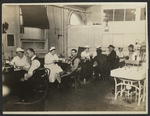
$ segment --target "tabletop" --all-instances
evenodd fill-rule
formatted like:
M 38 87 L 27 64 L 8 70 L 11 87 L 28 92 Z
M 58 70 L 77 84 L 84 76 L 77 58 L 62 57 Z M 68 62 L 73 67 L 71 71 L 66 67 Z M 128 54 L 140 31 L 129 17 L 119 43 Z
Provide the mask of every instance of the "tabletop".
M 146 78 L 146 72 L 145 68 L 142 68 L 138 67 L 140 68 L 136 67 L 125 67 L 121 68 L 115 69 L 111 71 L 111 76 L 113 77 L 124 78 L 122 79 L 133 80 L 138 81 L 142 80 Z

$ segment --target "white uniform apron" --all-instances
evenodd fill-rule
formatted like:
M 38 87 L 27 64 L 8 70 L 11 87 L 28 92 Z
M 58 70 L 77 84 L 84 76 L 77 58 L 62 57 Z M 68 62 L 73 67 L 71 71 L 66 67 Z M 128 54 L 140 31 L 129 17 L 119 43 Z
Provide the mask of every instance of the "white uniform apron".
M 55 55 L 57 54 L 53 55 L 50 53 L 49 53 L 45 55 L 45 63 L 44 67 L 50 69 L 50 71 L 49 82 L 53 82 L 51 83 L 55 82 L 56 79 L 59 79 L 57 77 L 59 73 L 63 71 L 64 70 L 60 69 L 62 68 L 53 62 L 56 61 L 59 59 L 57 55 Z

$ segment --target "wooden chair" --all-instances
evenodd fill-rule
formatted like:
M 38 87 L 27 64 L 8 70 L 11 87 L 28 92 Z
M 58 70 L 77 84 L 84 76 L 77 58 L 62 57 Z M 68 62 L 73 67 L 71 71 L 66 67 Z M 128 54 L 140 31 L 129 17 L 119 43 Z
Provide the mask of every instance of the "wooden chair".
M 50 70 L 47 68 L 40 68 L 40 70 L 39 68 L 37 72 L 36 70 L 36 75 L 38 76 L 34 77 L 36 82 L 37 86 L 34 87 L 35 94 L 39 95 L 37 94 L 40 93 L 41 93 L 39 97 L 38 95 L 38 98 L 34 99 L 31 100 L 33 101 L 24 102 L 19 103 L 21 102 L 18 103 L 18 102 L 14 104 L 23 104 L 21 105 L 26 104 L 24 105 L 28 104 L 31 105 L 29 104 L 34 104 L 38 103 L 43 100 L 44 100 L 47 94 L 48 90 L 48 78 L 50 74 Z M 33 96 L 30 97 L 33 97 L 37 95 L 35 95 Z

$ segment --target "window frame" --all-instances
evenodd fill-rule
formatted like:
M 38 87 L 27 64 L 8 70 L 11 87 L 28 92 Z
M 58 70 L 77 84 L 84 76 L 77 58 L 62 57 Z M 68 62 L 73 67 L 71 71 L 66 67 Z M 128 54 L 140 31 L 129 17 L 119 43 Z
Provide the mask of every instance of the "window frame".
M 16 46 L 15 41 L 15 34 L 13 33 L 7 33 L 6 38 L 7 36 L 7 38 L 6 42 L 7 40 L 6 45 L 8 47 L 15 47 Z M 12 39 L 14 39 L 13 41 L 13 43 L 14 41 L 13 46 L 8 45 L 8 37 L 9 35 L 13 35 L 14 38 Z
M 114 21 L 114 9 L 103 9 L 103 14 L 107 15 L 105 13 L 106 10 L 112 10 L 112 20 L 107 20 L 110 22 Z M 105 17 L 104 20 L 106 17 L 105 15 Z
M 146 20 L 146 7 L 142 7 L 144 8 L 140 8 L 140 21 L 145 21 Z M 145 9 L 144 12 L 145 10 L 145 15 L 143 20 L 142 18 L 142 9 Z
M 113 10 L 113 16 L 112 14 L 113 18 L 112 16 L 112 21 L 107 20 L 110 22 L 119 22 L 124 21 L 128 22 L 128 20 L 127 21 L 126 18 L 126 14 L 127 10 L 133 9 L 133 11 L 134 9 L 136 13 L 137 11 L 137 9 L 135 8 L 119 8 L 119 9 L 113 8 L 115 9 L 111 8 L 109 9 L 108 7 L 107 9 L 105 8 L 101 11 L 103 11 L 103 15 L 105 15 L 105 11 L 108 10 Z M 118 9 L 124 10 L 123 14 L 124 12 L 123 19 L 124 20 L 119 21 L 115 20 L 115 11 L 118 10 L 120 10 Z M 136 21 L 137 19 L 136 20 L 137 14 L 135 14 L 135 20 L 129 20 L 130 21 Z M 105 17 L 103 17 L 103 22 L 105 22 Z
M 136 21 L 136 14 L 135 12 L 135 14 L 134 17 L 135 15 L 134 20 L 126 20 L 127 15 L 126 14 L 127 14 L 127 10 L 136 10 L 134 11 L 137 12 L 136 9 L 137 8 L 126 8 L 125 10 L 125 15 L 124 19 L 125 17 L 124 21 Z
M 125 18 L 125 9 L 121 8 L 123 9 L 114 9 L 114 21 L 116 22 L 120 21 L 118 22 L 122 21 L 126 21 L 124 20 Z M 123 20 L 115 20 L 115 11 L 118 10 L 123 10 Z

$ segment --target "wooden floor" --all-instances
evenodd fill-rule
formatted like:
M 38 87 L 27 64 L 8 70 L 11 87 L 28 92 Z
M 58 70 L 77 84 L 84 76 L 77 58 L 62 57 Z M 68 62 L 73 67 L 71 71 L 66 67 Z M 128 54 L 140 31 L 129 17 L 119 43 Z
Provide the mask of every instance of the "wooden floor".
M 132 102 L 130 103 L 123 99 L 124 98 L 119 98 L 116 100 L 114 100 L 114 96 L 113 91 L 112 91 L 114 87 L 114 83 L 113 79 L 109 79 L 103 80 L 97 79 L 99 80 L 92 80 L 89 84 L 83 85 L 79 88 L 75 90 L 74 88 L 67 88 L 63 89 L 53 88 L 49 88 L 47 97 L 46 98 L 46 99 L 38 103 L 31 105 L 15 105 L 13 104 L 15 97 L 13 98 L 14 97 L 7 98 L 4 102 L 4 111 L 145 111 L 145 103 L 142 102 L 140 106 L 139 105 L 138 107 L 136 102 Z

